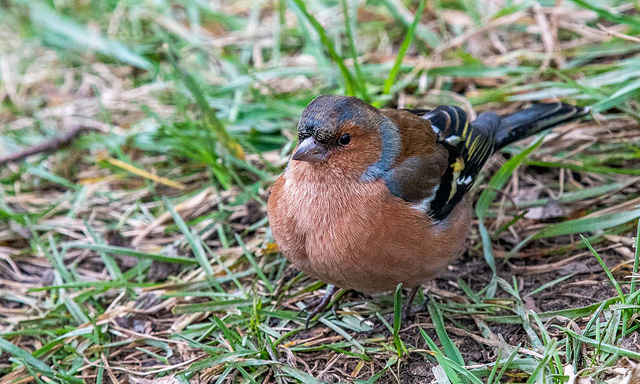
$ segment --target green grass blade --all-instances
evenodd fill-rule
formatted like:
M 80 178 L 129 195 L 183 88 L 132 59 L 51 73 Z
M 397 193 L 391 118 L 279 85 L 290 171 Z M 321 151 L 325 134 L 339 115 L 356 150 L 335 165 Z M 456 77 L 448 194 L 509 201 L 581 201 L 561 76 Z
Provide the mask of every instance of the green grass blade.
M 195 313 L 215 311 L 220 311 L 233 308 L 250 307 L 254 304 L 251 300 L 239 299 L 230 300 L 192 304 L 177 305 L 171 310 L 175 314 L 182 314 Z
M 131 50 L 122 43 L 107 39 L 68 19 L 60 16 L 50 8 L 40 2 L 34 1 L 27 2 L 31 9 L 30 16 L 33 24 L 37 26 L 36 31 L 42 34 L 48 43 L 57 45 L 61 48 L 68 50 L 72 50 L 80 53 L 84 53 L 93 51 L 112 58 L 118 61 L 146 70 L 153 70 L 153 65 L 145 58 Z
M 64 245 L 64 248 L 72 248 L 87 249 L 110 254 L 116 254 L 134 257 L 140 259 L 147 259 L 160 262 L 186 264 L 198 264 L 197 260 L 190 258 L 174 256 L 169 256 L 142 252 L 134 250 L 130 248 L 97 244 L 90 244 L 74 242 L 71 242 Z
M 600 265 L 615 288 L 623 304 L 625 301 L 625 296 L 620 286 L 603 260 L 587 239 L 582 235 L 580 235 L 582 241 L 586 244 L 588 248 L 597 260 Z
M 318 321 L 330 328 L 338 334 L 342 336 L 350 343 L 355 347 L 363 354 L 366 352 L 365 348 L 353 337 L 336 324 L 329 320 L 323 317 L 321 317 Z
M 208 258 L 207 257 L 200 241 L 188 227 L 179 214 L 175 210 L 169 199 L 163 196 L 163 201 L 174 221 L 190 245 L 196 259 L 201 268 L 204 270 L 205 274 L 210 281 L 215 281 L 214 273 Z
M 112 278 L 117 280 L 122 278 L 122 273 L 114 258 L 107 253 L 103 252 L 98 252 L 107 270 Z M 84 225 L 92 240 L 95 244 L 99 244 L 104 241 L 98 237 L 85 219 Z
M 416 28 L 419 22 L 423 12 L 426 0 L 420 0 L 419 6 L 413 21 L 408 30 L 396 56 L 395 62 L 384 85 L 383 94 L 389 94 L 398 74 L 404 58 L 416 32 Z
M 268 290 L 273 293 L 274 291 L 274 287 L 264 273 L 261 267 L 257 263 L 251 252 L 247 248 L 242 239 L 238 234 L 234 234 L 234 236 L 242 248 L 245 256 L 255 271 L 258 276 L 264 283 Z
M 342 0 L 342 3 L 345 20 L 345 27 L 349 45 L 351 57 L 353 61 L 353 67 L 355 71 L 355 79 L 358 84 L 358 88 L 361 92 L 362 99 L 366 102 L 370 102 L 370 97 L 367 90 L 366 84 L 366 80 L 362 72 L 358 59 L 358 52 L 356 40 L 356 32 L 355 34 L 356 24 L 350 15 L 349 0 Z M 356 1 L 356 9 L 358 5 Z
M 619 168 L 594 165 L 586 165 L 563 162 L 528 161 L 525 164 L 542 167 L 557 168 L 565 168 L 571 170 L 582 172 L 592 172 L 605 175 L 612 174 L 632 175 L 636 176 L 640 175 L 640 169 L 630 168 Z
M 546 369 L 549 363 L 553 356 L 552 352 L 555 348 L 557 342 L 554 338 L 554 340 L 546 346 L 544 351 L 543 358 L 533 372 L 529 378 L 526 383 L 531 384 L 538 382 L 544 382 L 540 379 L 542 379 Z
M 405 347 L 402 341 L 399 336 L 399 332 L 401 327 L 403 314 L 402 307 L 402 283 L 397 285 L 394 295 L 394 312 L 393 331 L 393 335 L 394 341 L 398 355 L 398 357 L 402 357 L 407 352 Z
M 421 334 L 426 342 L 428 347 L 433 353 L 433 355 L 436 359 L 444 371 L 447 377 L 451 382 L 453 384 L 461 384 L 462 382 L 460 378 L 454 369 L 453 369 L 435 343 L 421 327 L 419 329 Z
M 1 337 L 0 338 L 0 350 L 3 350 L 16 357 L 20 359 L 30 366 L 43 374 L 48 377 L 53 379 L 55 374 L 53 370 L 47 365 L 38 359 L 34 357 L 28 352 L 14 345 L 8 341 Z
M 283 372 L 298 380 L 302 383 L 317 384 L 322 383 L 312 376 L 305 372 L 286 364 L 283 364 L 278 368 Z
M 531 296 L 536 294 L 544 290 L 556 285 L 561 282 L 566 280 L 576 275 L 578 273 L 572 273 L 553 280 L 544 284 L 525 295 L 523 296 L 526 297 Z
M 586 306 L 561 310 L 544 312 L 538 313 L 539 318 L 543 321 L 547 321 L 555 317 L 561 316 L 573 319 L 580 317 L 588 316 L 594 313 L 594 311 L 602 306 L 606 309 L 620 300 L 617 296 L 597 303 Z M 512 324 L 521 324 L 522 320 L 521 316 L 515 315 L 509 315 L 505 316 L 487 316 L 483 317 L 483 321 L 490 322 Z
M 620 24 L 626 24 L 636 29 L 640 30 L 640 20 L 634 17 L 623 15 L 625 14 L 614 14 L 607 10 L 594 5 L 598 3 L 591 2 L 584 0 L 570 0 L 583 8 L 588 9 L 597 13 L 601 17 L 612 22 Z
M 54 241 L 53 236 L 50 235 L 48 238 L 49 244 L 49 248 L 51 252 L 50 261 L 55 270 L 57 271 L 64 282 L 71 283 L 76 280 L 66 267 L 64 263 L 64 257 L 58 252 L 57 247 Z M 45 251 L 45 255 L 49 255 L 49 253 Z M 64 247 L 63 252 L 64 254 Z
M 401 0 L 383 0 L 382 2 L 391 13 L 395 19 L 406 27 L 409 28 L 411 24 L 411 13 L 405 6 Z M 416 36 L 426 43 L 430 48 L 436 48 L 441 45 L 442 41 L 441 37 L 437 34 L 424 27 L 425 26 L 418 25 L 416 32 Z
M 292 0 L 296 7 L 300 10 L 319 36 L 323 45 L 328 52 L 331 58 L 338 66 L 346 84 L 347 95 L 354 96 L 360 93 L 362 97 L 366 97 L 358 87 L 351 73 L 344 62 L 343 58 L 337 53 L 333 44 L 325 32 L 324 28 L 314 16 L 309 12 L 305 3 L 303 0 Z
M 430 315 L 440 342 L 444 351 L 444 355 L 461 366 L 465 366 L 464 360 L 460 352 L 448 335 L 444 323 L 442 313 L 433 299 L 429 300 L 428 309 Z
M 514 350 L 511 354 L 508 359 L 502 366 L 494 381 L 496 383 L 500 383 L 500 380 L 512 363 L 517 355 L 521 347 L 521 344 L 517 344 L 519 345 L 515 346 Z
M 87 324 L 91 321 L 86 314 L 82 310 L 78 304 L 67 294 L 65 294 L 63 300 L 66 307 L 71 315 L 77 323 L 79 325 Z
M 640 208 L 634 210 L 602 215 L 603 216 L 582 218 L 573 220 L 565 221 L 546 227 L 534 235 L 532 239 L 538 239 L 556 236 L 589 232 L 597 232 L 621 225 L 640 218 Z
M 180 76 L 182 80 L 194 98 L 202 114 L 204 126 L 216 134 L 216 138 L 230 154 L 237 158 L 244 158 L 244 151 L 237 141 L 231 137 L 224 125 L 218 118 L 216 112 L 209 104 L 201 87 L 193 76 L 179 66 L 176 54 L 170 50 L 168 56 L 175 70 Z M 215 149 L 212 149 L 212 154 L 216 156 Z M 218 169 L 221 173 L 224 170 Z M 227 184 L 226 188 L 230 187 Z
M 618 106 L 624 102 L 628 100 L 637 96 L 640 90 L 640 82 L 637 82 L 626 85 L 619 89 L 609 96 L 599 101 L 592 106 L 595 113 L 607 110 Z
M 482 245 L 484 257 L 487 263 L 495 274 L 496 269 L 494 256 L 491 245 L 491 238 L 488 230 L 484 224 L 484 220 L 491 205 L 497 196 L 497 191 L 501 190 L 508 181 L 515 170 L 525 159 L 530 153 L 542 143 L 542 138 L 539 138 L 537 141 L 505 163 L 491 179 L 486 189 L 481 194 L 476 205 L 476 213 L 479 223 L 479 228 L 482 240 Z
M 573 331 L 568 329 L 564 329 L 564 332 L 570 335 L 574 338 L 584 343 L 593 347 L 599 348 L 600 350 L 608 353 L 617 354 L 621 356 L 629 357 L 635 359 L 640 359 L 640 353 L 624 348 L 606 343 L 601 342 L 600 338 L 593 339 L 580 334 L 578 334 Z
M 630 295 L 636 293 L 637 280 L 639 277 L 638 273 L 640 265 L 640 218 L 638 221 L 635 242 L 635 253 L 632 278 L 630 286 Z

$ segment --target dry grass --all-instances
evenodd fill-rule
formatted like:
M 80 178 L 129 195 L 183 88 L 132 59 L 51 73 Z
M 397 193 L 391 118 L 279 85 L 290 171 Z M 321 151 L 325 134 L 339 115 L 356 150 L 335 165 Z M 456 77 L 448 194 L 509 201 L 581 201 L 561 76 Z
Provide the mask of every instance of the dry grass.
M 513 382 L 638 383 L 640 354 L 637 273 L 639 255 L 633 247 L 640 209 L 640 133 L 637 97 L 640 86 L 640 24 L 636 6 L 616 2 L 504 3 L 497 1 L 428 2 L 418 24 L 411 28 L 417 1 L 306 1 L 293 1 L 228 1 L 208 3 L 58 2 L 54 13 L 38 2 L 9 2 L 0 18 L 0 158 L 56 139 L 77 126 L 89 130 L 70 146 L 6 165 L 0 175 L 0 383 L 55 382 L 171 383 L 292 382 Z M 352 93 L 382 107 L 428 107 L 448 103 L 479 111 L 491 109 L 506 113 L 529 102 L 552 98 L 595 107 L 591 120 L 557 128 L 526 156 L 519 155 L 538 139 L 507 149 L 486 168 L 476 208 L 478 218 L 463 257 L 419 295 L 417 316 L 398 332 L 371 333 L 381 315 L 393 313 L 394 295 L 369 296 L 347 291 L 339 302 L 338 319 L 330 311 L 305 331 L 303 306 L 322 294 L 322 284 L 294 271 L 273 245 L 265 215 L 268 190 L 295 141 L 295 121 L 312 97 L 326 92 Z M 406 35 L 413 37 L 388 95 L 384 87 Z M 500 169 L 514 171 L 492 177 Z

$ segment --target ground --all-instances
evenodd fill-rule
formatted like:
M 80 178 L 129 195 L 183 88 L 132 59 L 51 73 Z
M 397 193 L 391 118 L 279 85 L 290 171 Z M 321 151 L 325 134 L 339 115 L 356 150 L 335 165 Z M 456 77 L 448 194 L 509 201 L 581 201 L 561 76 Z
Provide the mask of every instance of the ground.
M 372 0 L 135 2 L 115 1 L 3 2 L 0 24 L 0 382 L 126 383 L 345 382 L 412 383 L 587 382 L 631 383 L 640 381 L 639 305 L 637 232 L 640 213 L 640 116 L 637 98 L 640 87 L 640 26 L 636 4 L 612 1 L 537 2 Z M 373 296 L 345 291 L 335 306 L 305 328 L 303 308 L 324 293 L 324 285 L 295 270 L 274 245 L 265 212 L 269 191 L 294 145 L 296 122 L 305 104 L 321 93 L 353 94 L 379 107 L 428 108 L 450 103 L 469 110 L 508 113 L 534 102 L 556 100 L 593 107 L 585 121 L 571 123 L 504 149 L 486 166 L 474 192 L 475 221 L 462 256 L 437 279 L 425 285 L 415 301 L 412 316 L 400 325 L 401 290 Z

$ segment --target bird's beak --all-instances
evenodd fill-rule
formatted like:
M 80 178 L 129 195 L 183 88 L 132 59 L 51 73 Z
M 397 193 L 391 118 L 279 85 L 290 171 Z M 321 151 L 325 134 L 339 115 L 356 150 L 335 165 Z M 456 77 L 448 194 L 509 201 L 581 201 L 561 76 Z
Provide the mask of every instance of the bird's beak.
M 322 145 L 313 137 L 308 137 L 298 144 L 298 148 L 292 157 L 293 160 L 302 161 L 313 163 L 317 162 L 324 161 L 328 158 L 329 153 L 327 149 Z

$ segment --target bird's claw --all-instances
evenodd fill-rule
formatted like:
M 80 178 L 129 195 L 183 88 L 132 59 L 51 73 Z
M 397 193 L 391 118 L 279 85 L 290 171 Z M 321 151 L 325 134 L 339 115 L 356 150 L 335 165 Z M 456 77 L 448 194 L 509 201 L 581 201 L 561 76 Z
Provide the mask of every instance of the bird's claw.
M 305 319 L 305 330 L 307 330 L 309 328 L 309 324 L 311 320 L 312 319 L 319 313 L 326 308 L 320 308 L 320 305 L 318 305 L 314 310 L 308 313 Z
M 331 299 L 333 295 L 337 290 L 335 286 L 328 284 L 324 297 L 319 301 L 317 305 L 309 305 L 308 307 L 314 306 L 313 310 L 308 313 L 305 320 L 305 330 L 308 329 L 309 324 L 312 319 L 317 315 L 325 310 Z

